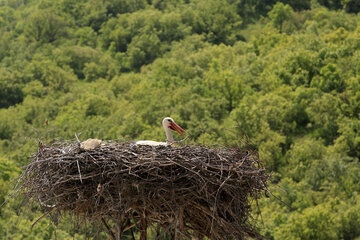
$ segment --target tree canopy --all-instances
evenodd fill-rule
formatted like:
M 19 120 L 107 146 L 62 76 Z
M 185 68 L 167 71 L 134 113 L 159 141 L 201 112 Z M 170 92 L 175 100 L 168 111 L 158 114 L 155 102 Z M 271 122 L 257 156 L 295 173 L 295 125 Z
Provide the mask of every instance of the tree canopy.
M 161 141 L 165 138 L 161 124 L 162 117 L 170 116 L 192 135 L 189 142 L 210 145 L 242 145 L 248 135 L 251 146 L 258 149 L 261 158 L 272 175 L 270 190 L 274 196 L 262 199 L 259 203 L 262 219 L 258 226 L 261 233 L 273 240 L 290 239 L 360 239 L 360 79 L 359 75 L 360 49 L 360 7 L 357 0 L 311 0 L 306 1 L 284 0 L 251 1 L 233 0 L 145 0 L 9 0 L 0 2 L 0 205 L 8 196 L 15 177 L 20 174 L 22 166 L 29 162 L 28 156 L 36 150 L 38 140 L 73 139 L 76 132 L 81 139 L 94 138 L 127 141 L 145 139 Z M 95 228 L 80 229 L 64 221 L 57 226 L 46 218 L 42 219 L 30 232 L 30 225 L 42 212 L 36 205 L 27 213 L 20 213 L 21 199 L 12 199 L 0 208 L 0 235 L 5 239 L 54 239 L 55 231 L 58 239 L 81 239 L 97 232 Z M 105 233 L 99 237 L 106 240 Z

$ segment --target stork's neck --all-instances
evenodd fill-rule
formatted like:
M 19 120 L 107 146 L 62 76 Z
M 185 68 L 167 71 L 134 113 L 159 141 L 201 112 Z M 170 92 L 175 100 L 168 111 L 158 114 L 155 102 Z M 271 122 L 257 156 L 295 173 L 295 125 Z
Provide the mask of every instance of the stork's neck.
M 174 140 L 173 136 L 171 132 L 170 128 L 169 128 L 165 126 L 164 127 L 167 139 L 165 140 L 168 142 L 173 142 Z

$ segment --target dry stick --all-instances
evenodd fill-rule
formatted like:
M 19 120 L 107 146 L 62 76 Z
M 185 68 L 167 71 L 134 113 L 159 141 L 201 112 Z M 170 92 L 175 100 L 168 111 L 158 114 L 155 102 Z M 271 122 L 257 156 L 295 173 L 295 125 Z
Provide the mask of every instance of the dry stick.
M 81 142 L 78 137 L 76 133 L 75 132 L 75 136 L 77 141 L 80 147 L 81 143 Z
M 132 228 L 130 229 L 131 235 L 133 240 L 136 240 L 135 237 L 134 233 Z
M 100 239 L 99 235 L 100 233 L 99 234 L 100 228 L 100 227 L 97 223 L 96 237 L 96 239 Z
M 134 216 L 131 216 L 129 219 L 131 223 L 131 219 L 132 219 L 134 223 L 138 223 L 134 226 L 138 226 L 136 225 L 142 220 L 140 219 L 137 221 L 136 222 Z M 133 240 L 136 240 L 135 237 L 133 230 L 133 228 L 130 228 L 130 229 L 132 236 Z
M 181 140 L 177 141 L 166 141 L 169 142 L 171 144 L 178 144 L 183 142 L 187 140 L 189 136 L 187 136 Z
M 55 226 L 54 233 L 55 240 L 57 240 L 56 228 Z
M 285 205 L 286 205 L 290 210 L 291 206 L 285 202 L 280 198 L 271 193 L 270 191 L 267 187 L 266 184 L 264 187 L 267 193 L 269 193 L 275 198 Z
M 30 229 L 32 230 L 35 225 L 43 218 L 55 210 L 57 208 L 54 208 L 49 211 L 45 213 L 41 216 L 31 225 Z
M 178 240 L 182 237 L 180 237 L 183 232 L 184 225 L 183 224 L 183 207 L 180 207 L 177 213 L 176 224 L 176 226 L 174 230 L 175 231 L 174 235 L 174 239 L 177 240 Z
M 138 221 L 125 227 L 122 231 L 123 232 L 125 232 L 131 229 L 135 226 L 140 223 L 141 220 L 138 220 Z
M 160 223 L 157 223 L 156 230 L 156 239 L 158 237 L 160 233 L 160 229 L 161 225 Z
M 104 218 L 103 217 L 101 218 L 102 222 L 110 234 L 113 239 L 114 240 L 116 240 L 116 238 L 113 232 L 109 226 L 106 222 Z
M 179 228 L 181 233 L 183 232 L 184 228 L 184 209 L 182 206 L 179 210 Z
M 168 225 L 164 230 L 159 236 L 157 236 L 155 240 L 158 240 L 166 234 L 172 226 L 174 224 L 175 220 L 172 221 L 172 222 L 168 224 Z
M 4 206 L 10 199 L 12 197 L 16 196 L 16 195 L 23 187 L 24 186 L 19 184 L 21 184 L 21 181 L 24 177 L 26 173 L 30 167 L 29 165 L 25 165 L 27 166 L 23 167 L 24 171 L 19 177 L 15 179 L 16 183 L 15 185 L 4 201 L 4 202 L 0 204 L 0 208 Z
M 181 239 L 179 237 L 179 219 L 175 218 L 176 219 L 176 223 L 174 228 L 173 230 L 173 234 L 172 239 L 177 240 Z
M 79 162 L 80 161 L 76 160 L 79 174 L 81 184 L 82 182 L 83 184 L 82 177 L 80 169 Z
M 231 177 L 231 173 L 223 182 L 219 187 L 215 196 L 215 202 L 213 207 L 212 218 L 210 232 L 212 235 L 213 226 L 215 215 L 217 201 L 218 197 L 218 192 L 219 194 L 220 190 L 228 179 Z

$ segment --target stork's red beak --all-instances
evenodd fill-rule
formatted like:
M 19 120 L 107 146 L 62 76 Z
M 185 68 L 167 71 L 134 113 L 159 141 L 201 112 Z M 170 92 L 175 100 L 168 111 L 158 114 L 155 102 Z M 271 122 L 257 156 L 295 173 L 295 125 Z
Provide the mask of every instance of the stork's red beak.
M 189 135 L 188 133 L 177 124 L 175 122 L 171 122 L 170 126 L 168 127 L 171 129 L 176 131 L 183 136 L 185 135 L 181 132 L 183 132 L 188 135 Z

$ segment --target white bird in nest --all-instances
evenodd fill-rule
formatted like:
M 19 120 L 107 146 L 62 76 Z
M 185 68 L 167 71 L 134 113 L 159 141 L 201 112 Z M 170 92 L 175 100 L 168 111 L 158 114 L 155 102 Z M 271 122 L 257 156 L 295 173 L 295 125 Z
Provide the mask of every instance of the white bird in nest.
M 188 137 L 183 134 L 184 132 L 186 135 L 190 135 L 188 133 L 177 124 L 175 122 L 172 118 L 168 117 L 165 117 L 162 122 L 162 124 L 163 126 L 167 137 L 166 142 L 160 142 L 148 140 L 142 140 L 134 142 L 135 145 L 140 145 L 159 146 L 172 146 L 175 142 L 171 130 L 173 130 L 185 137 L 184 140 Z

